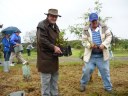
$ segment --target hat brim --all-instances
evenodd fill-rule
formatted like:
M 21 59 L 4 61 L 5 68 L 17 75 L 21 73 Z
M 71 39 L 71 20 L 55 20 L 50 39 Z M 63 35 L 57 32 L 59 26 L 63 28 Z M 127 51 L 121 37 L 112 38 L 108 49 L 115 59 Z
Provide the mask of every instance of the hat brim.
M 99 20 L 96 18 L 89 20 L 91 22 L 95 20 Z
M 53 14 L 45 13 L 43 14 L 48 15 L 54 15 L 59 17 L 63 17 L 60 15 Z

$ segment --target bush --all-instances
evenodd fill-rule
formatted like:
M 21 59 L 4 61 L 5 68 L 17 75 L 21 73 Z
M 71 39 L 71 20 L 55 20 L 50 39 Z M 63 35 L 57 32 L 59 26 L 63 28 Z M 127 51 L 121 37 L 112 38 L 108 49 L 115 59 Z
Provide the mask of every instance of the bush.
M 72 48 L 81 49 L 83 47 L 80 40 L 71 40 L 73 41 L 68 41 L 68 46 L 69 44 Z
M 73 46 L 75 47 L 73 48 L 78 49 L 82 49 L 82 46 L 78 44 L 77 44 Z

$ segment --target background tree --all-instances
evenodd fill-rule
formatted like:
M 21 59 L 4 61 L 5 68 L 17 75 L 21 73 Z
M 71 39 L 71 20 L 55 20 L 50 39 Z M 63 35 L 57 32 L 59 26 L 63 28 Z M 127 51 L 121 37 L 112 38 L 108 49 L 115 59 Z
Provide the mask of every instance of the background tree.
M 101 17 L 100 14 L 102 11 L 102 3 L 98 0 L 94 0 L 94 7 L 93 8 L 89 8 L 83 15 L 83 16 L 79 18 L 84 20 L 82 21 L 86 21 L 85 22 L 80 24 L 76 24 L 72 26 L 69 26 L 68 30 L 72 33 L 76 35 L 78 38 L 78 40 L 81 40 L 82 35 L 84 26 L 86 26 L 90 24 L 89 19 L 88 20 L 90 13 L 94 12 L 98 14 L 99 16 L 99 21 L 103 23 L 105 23 L 110 19 L 113 17 Z M 113 34 L 112 43 L 112 48 L 113 50 L 119 48 L 123 48 L 127 49 L 127 44 L 123 42 L 125 41 L 123 39 L 119 39 L 119 37 L 118 37 Z M 127 41 L 126 39 L 125 42 Z M 80 43 L 79 45 L 81 45 Z
M 88 19 L 90 14 L 92 11 L 92 10 L 99 15 L 101 12 L 102 7 L 102 3 L 98 0 L 94 0 L 94 7 L 93 8 L 89 8 L 84 14 L 83 17 L 79 17 L 85 21 L 85 22 L 81 24 L 76 24 L 72 26 L 68 26 L 70 27 L 68 28 L 70 31 L 70 32 L 75 34 L 76 36 L 77 34 L 78 39 L 81 39 L 83 30 L 83 27 L 89 25 L 90 24 Z M 110 19 L 112 17 L 108 17 L 102 18 L 104 17 L 99 16 L 99 21 L 103 22 L 104 23 Z
M 34 48 L 35 52 L 36 50 L 36 30 L 34 30 L 26 32 L 25 36 L 23 37 L 24 41 L 24 44 L 23 45 L 25 49 L 29 43 L 30 44 L 31 43 Z
M 25 36 L 22 38 L 24 38 L 24 42 L 27 43 L 32 43 L 36 42 L 36 30 L 34 30 L 26 32 Z
M 92 14 L 92 9 L 94 14 L 94 12 L 97 13 L 99 16 L 99 21 L 103 23 L 107 23 L 105 22 L 107 21 L 112 17 L 104 17 L 104 18 L 100 16 L 100 14 L 102 10 L 102 3 L 98 0 L 94 0 L 94 7 L 93 8 L 89 8 L 83 15 L 82 17 L 79 17 L 85 21 L 85 22 L 80 24 L 76 24 L 72 26 L 68 26 L 70 27 L 68 28 L 70 32 L 75 34 L 78 38 L 80 41 L 83 33 L 83 29 L 85 25 L 86 26 L 90 24 L 89 19 L 88 19 L 91 12 Z M 81 50 L 80 55 L 80 59 L 82 57 L 84 52 L 83 53 L 84 48 L 82 46 L 83 50 Z M 79 43 L 75 45 L 79 46 L 77 45 L 79 44 L 80 47 L 81 45 L 81 43 Z

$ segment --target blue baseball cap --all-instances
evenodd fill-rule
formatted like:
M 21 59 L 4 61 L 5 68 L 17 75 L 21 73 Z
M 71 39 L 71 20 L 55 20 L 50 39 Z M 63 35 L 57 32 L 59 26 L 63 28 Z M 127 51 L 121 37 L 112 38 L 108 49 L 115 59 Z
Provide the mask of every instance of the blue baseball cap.
M 98 15 L 95 13 L 91 13 L 89 16 L 89 21 L 91 22 L 95 20 L 98 20 Z

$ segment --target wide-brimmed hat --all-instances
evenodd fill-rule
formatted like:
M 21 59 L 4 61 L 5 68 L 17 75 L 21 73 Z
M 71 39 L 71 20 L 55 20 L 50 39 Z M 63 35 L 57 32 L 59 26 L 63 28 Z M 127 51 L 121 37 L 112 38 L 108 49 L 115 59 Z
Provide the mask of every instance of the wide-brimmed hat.
M 50 9 L 49 8 L 48 13 L 44 13 L 45 15 L 49 15 L 49 14 L 61 17 L 62 16 L 58 14 L 58 10 L 56 9 Z

